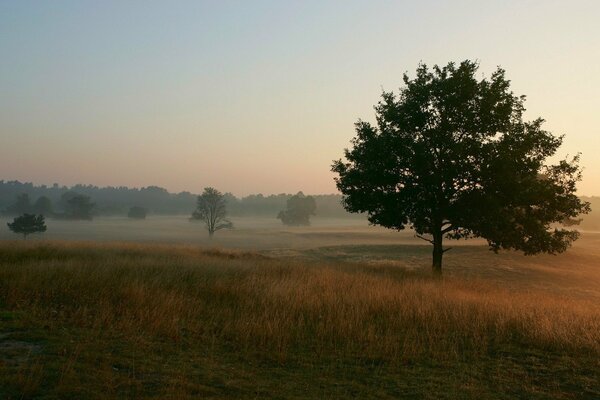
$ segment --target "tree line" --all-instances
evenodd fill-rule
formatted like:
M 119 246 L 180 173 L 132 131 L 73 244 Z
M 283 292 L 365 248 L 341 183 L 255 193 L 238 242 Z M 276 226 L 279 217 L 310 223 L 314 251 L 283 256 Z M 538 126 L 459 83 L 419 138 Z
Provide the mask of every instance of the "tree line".
M 187 215 L 195 208 L 198 195 L 187 191 L 176 193 L 172 193 L 163 188 L 155 186 L 140 188 L 116 187 L 100 187 L 89 185 L 62 186 L 55 184 L 50 186 L 0 180 L 0 213 L 6 216 L 15 216 L 25 213 L 42 214 L 47 216 L 69 218 L 74 210 L 69 208 L 67 198 L 77 195 L 87 197 L 87 204 L 94 205 L 89 211 L 90 216 L 113 216 L 140 215 L 145 213 L 157 215 Z M 223 193 L 230 216 L 257 216 L 272 217 L 286 209 L 288 201 L 296 195 L 287 193 L 267 195 L 259 194 L 237 197 L 230 193 Z M 356 218 L 356 216 L 347 212 L 341 205 L 341 195 L 332 194 L 328 195 L 311 195 L 319 212 L 319 217 Z M 79 201 L 84 199 L 80 196 Z
M 17 197 L 17 202 L 9 207 L 12 211 L 20 215 L 14 218 L 13 222 L 7 222 L 8 228 L 14 233 L 23 235 L 24 240 L 30 234 L 46 232 L 47 228 L 45 221 L 46 216 L 50 216 L 77 220 L 86 219 L 92 220 L 91 211 L 94 205 L 87 196 L 67 192 L 61 198 L 66 211 L 59 215 L 53 210 L 52 205 L 44 197 L 40 197 L 33 206 L 29 201 L 28 195 L 24 194 Z M 233 229 L 233 223 L 228 219 L 227 200 L 226 196 L 215 188 L 206 187 L 201 195 L 197 196 L 196 207 L 191 216 L 190 221 L 201 221 L 205 224 L 209 237 L 212 238 L 216 232 L 222 229 Z M 310 226 L 310 217 L 316 214 L 316 204 L 314 198 L 300 192 L 287 200 L 286 208 L 277 214 L 277 219 L 281 220 L 283 224 L 290 226 Z M 143 207 L 134 206 L 129 209 L 128 218 L 145 219 L 147 212 Z

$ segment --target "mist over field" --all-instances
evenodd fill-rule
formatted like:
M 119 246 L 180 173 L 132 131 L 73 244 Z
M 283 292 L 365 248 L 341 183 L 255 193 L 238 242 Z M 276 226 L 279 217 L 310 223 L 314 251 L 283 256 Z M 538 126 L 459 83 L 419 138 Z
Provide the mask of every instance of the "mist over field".
M 318 207 L 308 226 L 286 226 L 270 212 L 230 216 L 234 229 L 223 229 L 210 239 L 203 222 L 190 220 L 190 214 L 167 215 L 150 213 L 142 220 L 112 213 L 82 220 L 47 218 L 47 231 L 21 240 L 7 229 L 0 229 L 0 293 L 3 309 L 0 315 L 0 393 L 31 398 L 82 396 L 89 398 L 158 397 L 185 398 L 189 396 L 237 398 L 271 397 L 296 398 L 331 396 L 437 398 L 475 397 L 496 392 L 498 398 L 529 397 L 566 399 L 572 392 L 585 399 L 598 395 L 600 326 L 600 235 L 590 217 L 580 239 L 565 254 L 528 256 L 507 250 L 495 255 L 481 238 L 457 242 L 445 257 L 443 281 L 430 276 L 430 245 L 417 238 L 413 230 L 395 231 L 369 224 L 365 216 L 320 216 Z M 0 226 L 6 226 L 13 217 L 2 216 Z

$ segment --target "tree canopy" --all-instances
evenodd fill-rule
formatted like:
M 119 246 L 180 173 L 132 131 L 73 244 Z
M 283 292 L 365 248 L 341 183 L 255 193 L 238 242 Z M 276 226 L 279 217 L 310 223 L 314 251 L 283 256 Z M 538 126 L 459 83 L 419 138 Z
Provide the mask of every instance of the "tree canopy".
M 311 196 L 305 196 L 301 191 L 287 200 L 286 209 L 279 212 L 277 218 L 281 220 L 284 225 L 295 226 L 310 225 L 310 216 L 315 215 L 316 209 L 316 200 Z
M 65 216 L 70 219 L 83 220 L 92 220 L 92 211 L 95 207 L 95 203 L 91 202 L 91 197 L 70 191 L 63 194 L 61 198 L 65 212 Z
M 13 215 L 21 215 L 25 213 L 31 213 L 32 209 L 31 201 L 29 195 L 26 193 L 22 193 L 16 196 L 15 203 L 11 204 L 7 209 L 7 213 Z
M 51 216 L 53 213 L 53 209 L 52 202 L 48 197 L 44 196 L 40 196 L 36 201 L 34 205 L 33 204 L 33 208 L 37 214 L 40 214 L 46 216 Z
M 525 254 L 563 252 L 578 236 L 577 231 L 558 226 L 560 222 L 589 211 L 589 204 L 576 197 L 576 184 L 581 178 L 578 155 L 550 165 L 546 161 L 556 153 L 564 139 L 543 129 L 543 119 L 523 121 L 525 96 L 517 96 L 512 92 L 504 70 L 499 68 L 488 78 L 477 79 L 478 64 L 468 60 L 459 64 L 451 63 L 443 67 L 420 65 L 414 78 L 404 75 L 404 85 L 397 95 L 392 92 L 383 92 L 381 101 L 375 106 L 377 125 L 359 120 L 356 124 L 356 136 L 352 141 L 352 148 L 345 150 L 345 160 L 336 160 L 332 166 L 337 186 L 343 195 L 343 205 L 349 212 L 366 212 L 371 223 L 398 230 L 412 227 L 418 236 L 433 244 L 433 267 L 435 272 L 441 272 L 444 239 L 479 237 L 485 238 L 492 250 L 507 249 L 522 250 Z
M 27 214 L 27 213 L 15 218 L 12 223 L 6 223 L 11 231 L 18 234 L 22 234 L 25 239 L 29 234 L 45 232 L 47 228 L 45 224 L 45 220 L 43 215 Z
M 233 227 L 233 225 L 227 218 L 227 213 L 225 196 L 219 191 L 211 187 L 207 187 L 202 194 L 198 196 L 196 209 L 192 215 L 192 220 L 200 220 L 204 222 L 210 237 L 212 238 L 215 232 L 222 229 L 229 229 Z

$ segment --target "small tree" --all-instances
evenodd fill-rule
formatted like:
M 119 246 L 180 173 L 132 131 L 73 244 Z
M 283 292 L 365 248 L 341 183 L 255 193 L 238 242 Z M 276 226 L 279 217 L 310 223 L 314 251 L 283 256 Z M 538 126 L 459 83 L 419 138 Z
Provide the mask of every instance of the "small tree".
M 211 187 L 206 187 L 202 195 L 198 196 L 197 201 L 197 207 L 192 216 L 191 220 L 199 220 L 204 222 L 208 231 L 210 239 L 212 238 L 215 232 L 222 229 L 230 229 L 234 226 L 226 217 L 227 214 L 225 196 L 217 190 Z
M 12 223 L 6 223 L 11 231 L 17 234 L 22 234 L 25 240 L 29 234 L 45 232 L 47 228 L 45 224 L 45 220 L 43 215 L 28 214 L 24 214 L 18 217 L 15 217 Z
M 525 254 L 564 252 L 578 236 L 578 231 L 557 227 L 561 222 L 590 211 L 589 204 L 576 197 L 576 184 L 581 178 L 577 157 L 549 166 L 545 161 L 555 154 L 563 140 L 542 129 L 543 120 L 523 121 L 524 97 L 514 95 L 502 69 L 497 69 L 489 79 L 476 79 L 477 63 L 465 61 L 458 65 L 450 63 L 443 68 L 436 66 L 431 70 L 420 64 L 414 79 L 404 76 L 404 86 L 397 97 L 394 93 L 383 93 L 381 102 L 376 106 L 377 126 L 361 121 L 356 123 L 356 137 L 352 142 L 353 148 L 345 151 L 347 161 L 335 160 L 332 169 L 337 175 L 336 184 L 344 196 L 343 204 L 349 212 L 367 212 L 371 223 L 398 230 L 413 227 L 417 235 L 433 244 L 433 271 L 441 273 L 443 254 L 450 249 L 443 247 L 443 238 L 456 239 L 471 237 L 484 237 L 493 250 L 506 249 L 522 250 Z
M 147 211 L 145 208 L 138 206 L 134 206 L 130 208 L 128 213 L 128 217 L 134 219 L 145 219 L 147 215 Z
M 291 226 L 305 226 L 310 225 L 310 216 L 315 215 L 316 207 L 315 199 L 311 196 L 306 196 L 301 191 L 287 200 L 286 209 L 278 213 L 277 218 L 281 220 L 283 224 Z

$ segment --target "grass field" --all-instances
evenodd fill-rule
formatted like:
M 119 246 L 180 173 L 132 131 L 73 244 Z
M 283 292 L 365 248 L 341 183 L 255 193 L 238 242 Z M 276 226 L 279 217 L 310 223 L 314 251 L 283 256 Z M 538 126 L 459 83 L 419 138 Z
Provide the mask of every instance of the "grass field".
M 249 252 L 184 245 L 47 241 L 0 241 L 0 399 L 157 398 L 442 398 L 541 399 L 600 398 L 600 283 L 598 235 L 586 234 L 571 252 L 560 256 L 525 257 L 510 253 L 494 255 L 481 246 L 461 246 L 449 251 L 444 279 L 431 279 L 428 269 L 429 248 L 415 243 L 393 246 L 386 242 L 348 246 L 343 231 L 354 240 L 365 233 L 315 227 L 303 233 L 326 246 L 296 246 Z
M 287 227 L 274 217 L 233 217 L 234 229 L 219 231 L 210 241 L 203 223 L 189 221 L 189 216 L 178 216 L 150 216 L 144 220 L 135 220 L 125 217 L 99 217 L 89 221 L 75 221 L 51 219 L 46 220 L 48 230 L 41 236 L 30 236 L 30 240 L 85 240 L 97 242 L 118 241 L 153 243 L 191 244 L 202 246 L 216 246 L 229 248 L 259 250 L 309 248 L 327 245 L 337 245 L 361 243 L 380 244 L 398 244 L 399 239 L 403 240 L 414 241 L 413 235 L 407 232 L 401 233 L 393 232 L 379 227 L 369 226 L 365 219 L 313 218 L 311 227 Z M 10 232 L 5 224 L 13 219 L 0 217 L 0 240 L 13 240 L 21 238 Z

